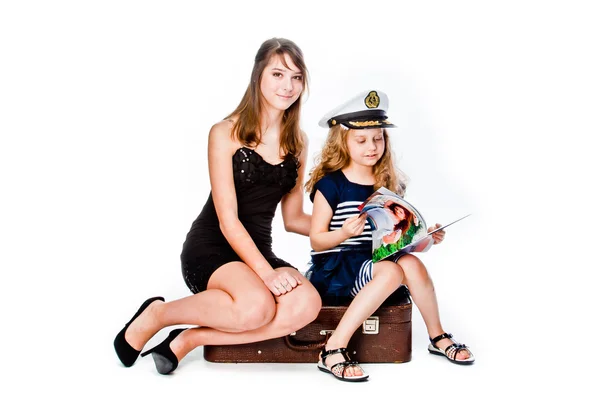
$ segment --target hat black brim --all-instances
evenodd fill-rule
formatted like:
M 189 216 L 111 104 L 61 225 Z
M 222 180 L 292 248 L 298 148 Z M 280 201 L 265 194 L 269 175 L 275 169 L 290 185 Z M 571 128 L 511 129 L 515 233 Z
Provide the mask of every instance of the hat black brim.
M 339 123 L 350 129 L 358 130 L 363 129 L 386 128 L 396 128 L 397 126 L 391 123 L 382 121 L 345 121 Z

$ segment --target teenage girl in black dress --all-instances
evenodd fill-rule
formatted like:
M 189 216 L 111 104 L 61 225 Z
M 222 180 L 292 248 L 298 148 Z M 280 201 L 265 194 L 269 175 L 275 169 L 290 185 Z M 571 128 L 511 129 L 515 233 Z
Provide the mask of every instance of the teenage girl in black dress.
M 303 212 L 303 181 L 307 156 L 307 137 L 299 128 L 302 95 L 307 87 L 307 73 L 301 50 L 291 40 L 271 39 L 263 43 L 256 56 L 250 83 L 237 109 L 210 130 L 208 142 L 209 171 L 212 191 L 201 213 L 194 222 L 184 244 L 181 256 L 183 278 L 194 295 L 170 302 L 158 297 L 148 299 L 115 338 L 114 345 L 118 356 L 125 366 L 132 366 L 145 344 L 162 328 L 180 324 L 198 325 L 197 329 L 173 329 L 165 341 L 142 355 L 152 354 L 159 374 L 167 374 L 173 371 L 184 356 L 198 346 L 248 343 L 284 336 L 306 325 L 315 319 L 321 307 L 320 296 L 309 281 L 296 269 L 272 252 L 271 223 L 279 201 L 286 230 L 308 236 L 311 217 Z

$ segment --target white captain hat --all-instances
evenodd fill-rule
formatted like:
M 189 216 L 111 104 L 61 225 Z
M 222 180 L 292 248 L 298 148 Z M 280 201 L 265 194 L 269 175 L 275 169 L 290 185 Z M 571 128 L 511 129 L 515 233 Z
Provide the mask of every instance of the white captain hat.
M 397 127 L 389 121 L 386 114 L 389 105 L 389 101 L 387 96 L 384 92 L 376 90 L 370 90 L 361 93 L 345 103 L 326 114 L 319 122 L 319 126 L 329 128 L 340 125 L 350 129 L 389 128 Z

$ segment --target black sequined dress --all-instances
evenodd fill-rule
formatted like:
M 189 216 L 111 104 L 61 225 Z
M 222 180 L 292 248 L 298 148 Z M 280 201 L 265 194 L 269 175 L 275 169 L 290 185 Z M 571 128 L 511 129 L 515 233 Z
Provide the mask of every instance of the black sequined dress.
M 291 267 L 289 263 L 277 257 L 272 250 L 272 222 L 278 203 L 295 185 L 298 174 L 299 162 L 295 157 L 289 156 L 281 163 L 274 165 L 267 162 L 252 149 L 242 147 L 235 152 L 232 158 L 234 178 L 238 209 L 238 217 L 262 254 L 273 268 L 286 266 Z M 210 277 L 220 266 L 233 261 L 242 261 L 229 244 L 220 230 L 219 223 L 211 193 L 201 213 L 193 223 L 184 243 L 181 257 L 183 277 L 190 290 L 195 293 L 206 290 Z

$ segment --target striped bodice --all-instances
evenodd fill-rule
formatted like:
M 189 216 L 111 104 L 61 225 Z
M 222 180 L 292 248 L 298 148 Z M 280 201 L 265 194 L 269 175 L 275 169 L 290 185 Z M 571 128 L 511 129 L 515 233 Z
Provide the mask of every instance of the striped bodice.
M 355 250 L 370 250 L 372 245 L 372 238 L 371 227 L 368 222 L 365 221 L 365 227 L 362 234 L 348 239 L 331 249 L 318 252 L 312 250 L 311 255 L 322 254 L 343 251 L 341 250 L 351 248 Z M 360 201 L 347 201 L 338 204 L 329 225 L 329 231 L 333 231 L 341 229 L 345 220 L 350 217 L 359 215 L 359 211 L 357 207 L 363 203 Z

